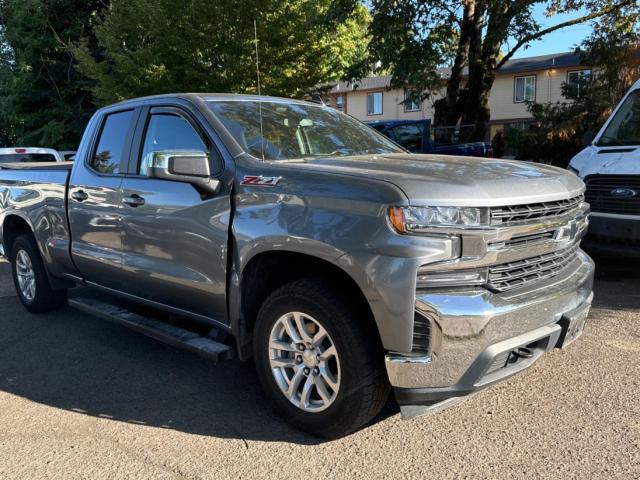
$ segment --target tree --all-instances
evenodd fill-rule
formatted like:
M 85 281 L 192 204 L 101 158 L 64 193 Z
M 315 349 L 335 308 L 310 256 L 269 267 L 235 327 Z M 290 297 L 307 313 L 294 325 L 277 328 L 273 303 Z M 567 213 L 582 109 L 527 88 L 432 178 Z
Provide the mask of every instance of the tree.
M 549 33 L 564 27 L 622 13 L 636 12 L 640 6 L 635 0 L 495 0 L 372 0 L 373 17 L 371 26 L 372 38 L 370 53 L 371 63 L 379 62 L 381 68 L 391 69 L 393 86 L 411 85 L 425 99 L 442 90 L 443 79 L 438 74 L 437 68 L 449 63 L 452 69 L 446 84 L 446 92 L 443 100 L 436 103 L 436 122 L 442 124 L 469 123 L 475 125 L 471 138 L 481 139 L 485 136 L 489 113 L 488 99 L 498 69 L 520 49 Z M 545 29 L 533 19 L 532 10 L 538 4 L 547 4 L 547 15 L 585 10 L 588 12 L 573 20 L 560 23 Z M 463 81 L 465 67 L 468 71 L 466 85 Z
M 102 55 L 98 60 L 84 41 L 74 51 L 82 72 L 96 82 L 93 92 L 97 102 L 103 104 L 136 96 L 177 91 L 196 91 L 257 93 L 254 24 L 256 20 L 260 63 L 261 93 L 288 96 L 301 96 L 317 84 L 340 79 L 351 63 L 357 62 L 366 55 L 368 12 L 361 4 L 342 5 L 328 0 L 249 0 L 241 2 L 226 0 L 191 0 L 177 4 L 174 0 L 114 0 L 95 31 Z
M 0 99 L 0 141 L 4 145 L 17 145 L 52 147 L 63 149 L 76 148 L 86 123 L 93 109 L 89 80 L 75 69 L 76 62 L 67 45 L 86 37 L 88 47 L 92 44 L 91 29 L 96 14 L 103 6 L 102 0 L 2 0 L 0 4 L 0 88 L 2 92 Z

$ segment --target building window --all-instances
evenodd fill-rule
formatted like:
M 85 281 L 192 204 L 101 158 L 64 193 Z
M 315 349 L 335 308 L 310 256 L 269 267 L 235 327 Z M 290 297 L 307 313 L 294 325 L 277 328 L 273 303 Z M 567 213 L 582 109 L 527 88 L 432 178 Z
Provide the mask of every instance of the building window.
M 383 92 L 375 92 L 367 94 L 367 115 L 381 115 L 383 112 Z
M 530 75 L 532 76 L 515 77 L 514 82 L 514 103 L 518 103 L 531 102 L 535 101 L 536 95 L 536 75 Z
M 415 92 L 411 90 L 405 90 L 404 107 L 404 112 L 416 112 L 421 110 L 421 102 L 410 98 Z
M 345 110 L 344 109 L 343 97 L 342 95 L 338 95 L 336 98 L 336 108 L 341 111 Z
M 570 71 L 567 74 L 567 85 L 578 95 L 580 94 L 580 90 L 584 88 L 588 83 L 591 77 L 591 70 L 585 69 L 586 70 Z

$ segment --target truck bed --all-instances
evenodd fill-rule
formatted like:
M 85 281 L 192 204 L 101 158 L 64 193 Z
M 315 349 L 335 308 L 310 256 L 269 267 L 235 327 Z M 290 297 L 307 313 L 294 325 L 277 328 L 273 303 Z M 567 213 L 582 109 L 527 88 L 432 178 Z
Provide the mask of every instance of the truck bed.
M 55 275 L 66 269 L 71 263 L 69 252 L 70 238 L 66 206 L 67 185 L 71 174 L 70 168 L 73 164 L 64 162 L 48 163 L 36 163 L 2 164 L 0 170 L 0 225 L 7 225 L 6 219 L 11 215 L 11 222 L 25 222 L 35 234 L 38 244 L 43 251 L 43 258 L 50 272 Z M 0 255 L 10 255 L 2 244 Z M 2 228 L 0 226 L 0 244 L 3 243 Z

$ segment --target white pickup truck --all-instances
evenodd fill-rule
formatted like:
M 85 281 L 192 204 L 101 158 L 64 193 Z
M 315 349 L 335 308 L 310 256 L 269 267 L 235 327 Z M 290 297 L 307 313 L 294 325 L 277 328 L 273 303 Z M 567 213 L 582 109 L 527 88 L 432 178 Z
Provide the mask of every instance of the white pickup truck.
M 60 151 L 50 148 L 26 147 L 13 147 L 9 148 L 0 148 L 0 168 L 2 168 L 2 164 L 9 163 L 38 163 L 63 162 L 72 160 L 76 152 L 74 151 Z
M 595 253 L 640 257 L 640 80 L 638 80 L 624 97 L 611 116 L 596 136 L 593 142 L 571 160 L 569 168 L 580 176 L 586 184 L 586 200 L 591 206 L 589 234 L 584 241 L 585 247 Z

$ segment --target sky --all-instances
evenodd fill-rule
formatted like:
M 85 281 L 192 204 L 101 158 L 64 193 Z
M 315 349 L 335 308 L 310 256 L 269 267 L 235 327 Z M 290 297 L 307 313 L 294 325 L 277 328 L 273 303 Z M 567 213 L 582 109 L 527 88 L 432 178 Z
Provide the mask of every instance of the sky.
M 522 48 L 515 54 L 513 58 L 518 58 L 570 51 L 591 33 L 592 29 L 589 23 L 584 23 L 556 31 L 543 37 L 539 40 L 532 42 L 528 48 Z M 575 18 L 585 13 L 580 11 L 564 15 L 555 15 L 549 18 L 545 17 L 544 12 L 545 4 L 535 6 L 534 15 L 537 21 L 545 28 Z

